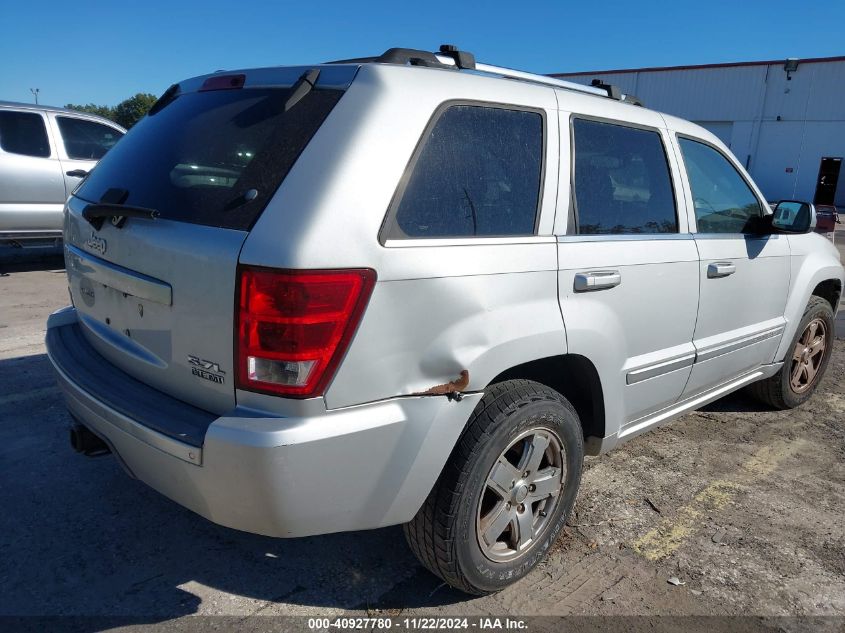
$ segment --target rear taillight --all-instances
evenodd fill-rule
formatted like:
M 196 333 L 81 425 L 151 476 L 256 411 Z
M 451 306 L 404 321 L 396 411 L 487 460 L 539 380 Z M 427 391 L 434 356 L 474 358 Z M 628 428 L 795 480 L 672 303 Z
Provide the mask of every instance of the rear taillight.
M 237 386 L 241 389 L 301 398 L 321 395 L 332 378 L 358 325 L 375 283 L 376 275 L 372 269 L 359 269 L 303 271 L 276 270 L 241 266 L 239 270 L 237 336 Z

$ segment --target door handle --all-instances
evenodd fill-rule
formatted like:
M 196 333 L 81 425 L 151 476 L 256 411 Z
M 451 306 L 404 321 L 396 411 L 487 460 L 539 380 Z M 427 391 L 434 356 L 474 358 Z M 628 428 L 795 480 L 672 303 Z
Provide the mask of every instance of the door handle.
M 707 273 L 708 278 L 716 278 L 725 277 L 735 273 L 736 269 L 735 265 L 731 262 L 715 262 L 708 265 Z
M 621 276 L 620 271 L 601 271 L 577 273 L 574 279 L 574 291 L 581 292 L 605 289 L 611 288 L 617 286 L 621 283 Z
M 83 178 L 88 175 L 88 171 L 81 169 L 75 169 L 66 172 L 66 175 L 72 177 Z

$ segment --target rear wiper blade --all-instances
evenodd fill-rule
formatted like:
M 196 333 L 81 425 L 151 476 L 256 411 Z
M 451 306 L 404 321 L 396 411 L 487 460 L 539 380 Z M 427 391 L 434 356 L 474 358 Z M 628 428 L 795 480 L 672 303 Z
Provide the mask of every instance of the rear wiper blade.
M 101 228 L 105 218 L 112 218 L 112 223 L 116 228 L 120 228 L 124 225 L 126 218 L 139 218 L 154 219 L 158 218 L 160 214 L 157 210 L 143 207 L 132 206 L 113 203 L 102 202 L 100 203 L 90 203 L 82 210 L 82 215 L 97 231 Z
M 229 211 L 233 210 L 255 199 L 259 193 L 257 189 L 251 188 L 225 205 L 224 210 Z

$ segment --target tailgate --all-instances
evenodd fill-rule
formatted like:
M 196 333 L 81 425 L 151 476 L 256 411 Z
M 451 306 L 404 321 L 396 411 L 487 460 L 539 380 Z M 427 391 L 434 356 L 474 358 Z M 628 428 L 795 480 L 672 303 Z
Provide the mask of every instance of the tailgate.
M 239 254 L 246 236 L 354 76 L 355 67 L 258 69 L 230 75 L 215 74 L 173 85 L 143 119 L 106 154 L 67 202 L 65 222 L 65 253 L 71 296 L 80 316 L 82 335 L 104 359 L 137 380 L 206 411 L 223 414 L 235 407 L 234 344 L 236 279 Z
M 237 259 L 247 232 L 162 220 L 128 222 L 121 230 L 107 223 L 97 232 L 80 215 L 85 202 L 73 197 L 69 202 L 66 223 L 65 257 L 71 296 L 89 343 L 107 360 L 136 379 L 195 406 L 220 414 L 230 411 L 235 405 L 233 367 L 233 320 Z

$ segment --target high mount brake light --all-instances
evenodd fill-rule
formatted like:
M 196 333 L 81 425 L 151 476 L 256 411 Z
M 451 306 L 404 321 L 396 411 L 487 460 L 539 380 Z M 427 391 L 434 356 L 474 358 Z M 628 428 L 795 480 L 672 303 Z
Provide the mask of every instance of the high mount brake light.
M 245 74 L 236 74 L 232 75 L 221 75 L 213 76 L 205 80 L 199 90 L 200 91 L 222 90 L 243 88 L 246 78 Z
M 301 271 L 279 270 L 240 266 L 238 280 L 237 347 L 237 386 L 242 389 L 295 398 L 307 398 L 321 395 L 334 375 L 356 330 L 374 287 L 376 275 L 372 269 L 359 269 Z

